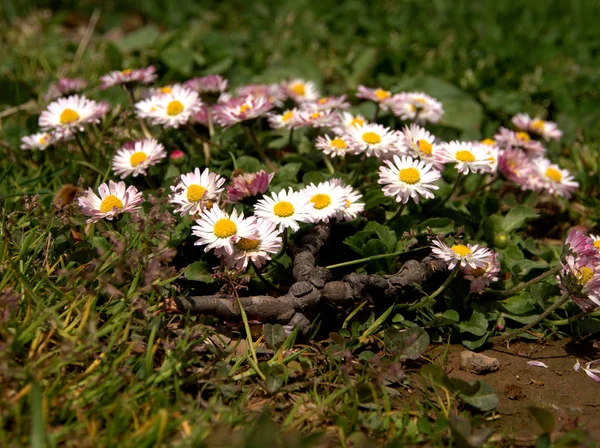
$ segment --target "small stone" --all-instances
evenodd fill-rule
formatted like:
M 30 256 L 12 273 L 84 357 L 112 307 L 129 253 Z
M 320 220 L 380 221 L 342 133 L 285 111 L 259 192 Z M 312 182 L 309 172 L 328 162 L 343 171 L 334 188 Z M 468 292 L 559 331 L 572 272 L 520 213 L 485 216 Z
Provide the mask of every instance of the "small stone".
M 463 351 L 461 354 L 460 369 L 479 375 L 490 373 L 499 370 L 500 364 L 498 359 L 469 351 Z

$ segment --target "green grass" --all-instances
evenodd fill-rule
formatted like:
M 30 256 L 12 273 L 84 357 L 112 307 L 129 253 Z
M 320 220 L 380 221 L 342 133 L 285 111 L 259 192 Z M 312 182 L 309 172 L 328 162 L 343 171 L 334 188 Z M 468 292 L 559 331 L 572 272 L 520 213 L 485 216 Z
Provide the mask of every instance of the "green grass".
M 241 323 L 229 326 L 212 318 L 164 314 L 159 311 L 165 297 L 219 288 L 204 269 L 201 283 L 180 278 L 184 267 L 199 256 L 190 246 L 189 223 L 177 224 L 166 210 L 165 199 L 152 189 L 157 203 L 147 203 L 141 219 L 124 218 L 116 228 L 103 222 L 87 227 L 73 204 L 61 210 L 53 206 L 53 198 L 65 183 L 95 187 L 110 178 L 109 156 L 120 143 L 139 134 L 122 115 L 113 115 L 92 139 L 94 164 L 83 163 L 76 152 L 22 152 L 19 138 L 35 131 L 46 88 L 61 75 L 85 77 L 93 84 L 108 70 L 156 64 L 163 84 L 209 73 L 221 73 L 235 86 L 251 82 L 275 82 L 295 75 L 315 80 L 333 94 L 353 92 L 358 84 L 381 85 L 396 91 L 421 88 L 444 99 L 447 121 L 435 131 L 446 140 L 487 138 L 519 110 L 556 120 L 565 133 L 564 142 L 549 146 L 549 156 L 571 170 L 582 186 L 573 199 L 546 213 L 557 215 L 547 233 L 526 229 L 524 217 L 509 237 L 515 260 L 507 287 L 534 276 L 530 271 L 557 261 L 556 247 L 541 238 L 561 239 L 570 225 L 580 224 L 598 230 L 599 119 L 600 35 L 597 30 L 599 2 L 477 2 L 465 1 L 342 2 L 304 0 L 273 2 L 142 2 L 134 10 L 119 2 L 103 2 L 99 19 L 87 45 L 80 44 L 95 8 L 92 2 L 46 13 L 25 2 L 3 1 L 0 71 L 0 209 L 0 385 L 0 445 L 5 446 L 223 446 L 360 446 L 366 439 L 382 445 L 423 444 L 445 447 L 463 433 L 452 418 L 461 417 L 483 428 L 493 411 L 476 410 L 458 388 L 452 391 L 442 377 L 432 382 L 417 372 L 428 359 L 443 365 L 445 341 L 477 343 L 479 314 L 492 332 L 494 320 L 505 316 L 524 323 L 536 311 L 536 300 L 556 292 L 555 282 L 545 283 L 500 314 L 496 305 L 464 307 L 460 287 L 448 291 L 441 308 L 412 296 L 414 307 L 381 317 L 388 306 L 358 308 L 347 321 L 334 310 L 325 310 L 313 320 L 312 339 L 282 335 L 281 327 L 272 328 L 271 337 L 253 327 L 248 333 Z M 501 243 L 480 225 L 487 214 L 504 213 L 519 203 L 513 194 L 497 199 L 492 192 L 489 199 L 471 202 L 468 220 L 463 209 L 453 209 L 448 216 L 491 245 Z M 426 325 L 437 347 L 426 358 L 407 356 L 405 350 L 393 350 L 397 330 Z M 222 143 L 233 152 L 215 157 L 221 174 L 232 174 L 234 160 L 250 148 L 241 133 L 224 135 Z M 420 215 L 396 227 L 392 244 L 401 243 L 404 230 L 427 234 Z M 100 91 L 92 86 L 90 96 L 126 106 L 127 97 L 117 89 Z M 279 185 L 300 184 L 290 158 L 276 181 Z M 391 271 L 393 261 L 377 260 L 359 268 L 364 272 Z M 455 230 L 446 216 L 429 225 L 442 234 Z M 154 173 L 165 188 L 179 172 L 173 166 L 168 173 Z M 168 134 L 165 139 L 192 152 L 193 142 Z M 591 332 L 584 325 L 563 330 L 575 337 Z M 298 147 L 310 148 L 312 136 L 299 134 Z M 358 238 L 384 240 L 380 228 Z M 300 169 L 304 176 L 322 176 L 309 168 L 307 158 Z M 525 195 L 518 200 L 531 208 L 538 198 Z M 343 257 L 371 256 L 345 248 Z M 175 259 L 170 250 L 187 240 Z M 548 326 L 546 335 L 565 334 Z M 457 320 L 443 312 L 457 308 Z M 374 111 L 364 104 L 360 110 L 368 116 Z M 597 318 L 583 323 L 597 326 Z M 347 260 L 332 257 L 331 264 Z

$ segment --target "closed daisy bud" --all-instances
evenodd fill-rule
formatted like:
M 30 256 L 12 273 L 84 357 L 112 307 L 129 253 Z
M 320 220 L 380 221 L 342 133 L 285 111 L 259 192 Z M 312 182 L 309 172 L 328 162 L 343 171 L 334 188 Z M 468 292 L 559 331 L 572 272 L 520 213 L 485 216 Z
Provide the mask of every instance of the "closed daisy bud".
M 270 174 L 263 170 L 256 173 L 246 173 L 238 175 L 234 175 L 231 180 L 231 186 L 227 186 L 227 200 L 232 203 L 239 202 L 247 198 L 252 198 L 264 193 L 265 193 L 268 188 L 270 183 L 274 176 L 274 172 Z
M 123 179 L 130 175 L 136 177 L 141 174 L 146 175 L 147 169 L 151 166 L 155 165 L 161 161 L 167 155 L 163 145 L 154 139 L 146 139 L 135 142 L 131 148 L 131 145 L 121 148 L 116 154 L 113 159 L 113 171 Z
M 99 196 L 98 197 L 90 187 L 83 195 L 77 199 L 81 212 L 85 215 L 90 217 L 87 222 L 95 222 L 104 219 L 111 220 L 121 214 L 131 212 L 139 209 L 140 205 L 143 201 L 143 195 L 133 186 L 126 187 L 125 182 L 117 182 L 109 181 L 108 186 L 105 182 L 98 187 Z
M 249 95 L 244 97 L 233 99 L 227 102 L 216 104 L 213 109 L 215 121 L 224 127 L 229 127 L 241 122 L 255 119 L 265 115 L 268 111 L 272 109 L 273 105 L 265 96 L 256 97 Z

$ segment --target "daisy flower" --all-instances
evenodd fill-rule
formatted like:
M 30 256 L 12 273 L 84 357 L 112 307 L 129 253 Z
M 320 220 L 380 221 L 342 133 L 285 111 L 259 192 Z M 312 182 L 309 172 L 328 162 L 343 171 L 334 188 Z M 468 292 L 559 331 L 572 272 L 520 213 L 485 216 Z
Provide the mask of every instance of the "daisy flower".
M 343 111 L 339 114 L 340 118 L 340 123 L 338 127 L 334 128 L 334 132 L 338 134 L 343 134 L 347 132 L 348 128 L 353 127 L 357 128 L 363 126 L 367 124 L 367 120 L 361 115 L 354 115 L 348 112 Z
M 474 268 L 468 265 L 463 267 L 462 270 L 465 279 L 470 281 L 470 289 L 471 293 L 482 293 L 492 282 L 496 282 L 499 278 L 498 275 L 500 271 L 500 266 L 497 260 L 497 254 L 493 251 L 491 251 L 491 256 L 489 261 L 486 261 L 484 267 Z
M 393 113 L 401 119 L 415 121 L 418 123 L 426 123 L 424 122 L 438 123 L 443 115 L 443 108 L 441 103 L 427 94 L 420 92 L 403 92 L 392 97 L 391 104 L 391 109 Z
M 563 248 L 563 255 L 575 255 L 579 262 L 583 262 L 585 264 L 600 264 L 600 242 L 597 242 L 599 238 L 593 235 L 588 236 L 583 233 L 577 228 L 573 228 L 569 233 L 565 241 Z
M 240 202 L 247 198 L 255 197 L 266 192 L 270 183 L 274 176 L 274 173 L 268 173 L 261 169 L 258 173 L 246 173 L 238 175 L 233 175 L 231 179 L 231 186 L 227 186 L 227 198 L 228 202 L 233 203 Z
M 234 244 L 242 238 L 255 238 L 257 231 L 255 220 L 251 218 L 244 218 L 243 213 L 238 214 L 235 209 L 230 215 L 223 211 L 217 206 L 213 206 L 210 210 L 204 209 L 200 217 L 192 228 L 192 234 L 200 238 L 193 244 L 198 245 L 206 245 L 205 252 L 214 249 L 222 248 L 227 255 L 232 255 L 234 251 Z
M 134 105 L 137 118 L 141 118 L 144 119 L 148 118 L 152 118 L 156 112 L 158 107 L 158 95 L 152 95 L 150 97 L 135 103 Z
M 532 160 L 533 167 L 542 181 L 542 188 L 551 194 L 567 198 L 571 198 L 571 193 L 579 187 L 579 183 L 575 181 L 573 176 L 566 170 L 560 168 L 557 164 L 552 164 L 550 160 L 540 157 Z
M 98 103 L 83 96 L 73 95 L 66 98 L 60 98 L 47 106 L 47 109 L 42 112 L 39 118 L 39 124 L 42 130 L 49 130 L 53 129 L 60 133 L 65 132 L 73 132 L 77 130 L 82 131 L 84 125 L 99 121 L 97 114 Z
M 528 133 L 523 131 L 515 132 L 505 128 L 500 128 L 498 132 L 494 137 L 498 146 L 504 149 L 513 149 L 517 148 L 525 151 L 529 157 L 537 157 L 544 156 L 546 152 L 546 149 L 541 142 L 531 139 Z
M 332 179 L 330 182 L 334 185 L 340 186 L 344 190 L 345 196 L 345 200 L 344 207 L 337 212 L 336 217 L 337 221 L 350 221 L 356 218 L 358 215 L 364 211 L 365 204 L 363 202 L 359 202 L 362 197 L 360 193 L 349 185 L 345 185 L 341 179 Z
M 202 104 L 198 97 L 198 93 L 180 85 L 176 85 L 171 88 L 171 91 L 160 95 L 154 95 L 154 104 L 150 102 L 156 109 L 149 112 L 149 117 L 154 124 L 160 124 L 167 128 L 177 128 L 187 123 L 190 119 L 200 108 Z M 135 107 L 139 110 L 141 108 Z
M 278 84 L 251 84 L 236 88 L 236 92 L 239 97 L 244 97 L 250 95 L 257 97 L 264 97 L 275 106 L 281 107 L 287 98 L 284 88 Z
M 143 195 L 133 186 L 126 187 L 125 182 L 117 182 L 109 181 L 108 186 L 105 182 L 98 187 L 99 198 L 90 187 L 83 195 L 78 198 L 78 202 L 81 212 L 85 215 L 91 217 L 87 221 L 88 223 L 98 221 L 102 219 L 112 220 L 120 214 L 132 212 L 139 209 L 140 205 L 143 201 Z
M 266 264 L 271 258 L 271 254 L 277 254 L 280 250 L 282 246 L 282 238 L 276 224 L 272 222 L 258 218 L 254 218 L 256 221 L 256 226 L 257 232 L 254 238 L 240 238 L 234 245 L 234 253 L 224 259 L 229 266 L 242 270 L 246 269 L 249 263 L 252 263 L 259 268 Z
M 134 178 L 141 174 L 146 175 L 147 169 L 151 166 L 155 165 L 167 156 L 164 146 L 155 139 L 143 139 L 134 143 L 133 147 L 128 145 L 118 150 L 113 159 L 113 171 L 123 179 L 131 174 Z
M 590 235 L 591 240 L 592 238 L 593 244 L 593 245 L 600 255 L 600 236 L 592 235 Z
M 68 94 L 73 93 L 79 92 L 83 90 L 87 87 L 88 83 L 85 79 L 79 78 L 60 78 L 58 82 L 50 85 L 46 94 L 44 98 L 48 101 Z
M 301 109 L 299 120 L 303 123 L 301 124 L 311 126 L 315 128 L 326 127 L 333 127 L 339 124 L 339 116 L 336 111 L 332 110 L 313 110 Z
M 316 101 L 321 96 L 316 85 L 313 81 L 306 81 L 302 79 L 294 79 L 287 83 L 283 85 L 283 87 L 288 96 L 296 102 L 298 103 L 305 102 Z
M 294 232 L 299 229 L 299 222 L 309 222 L 309 214 L 310 210 L 307 199 L 301 192 L 294 192 L 290 187 L 289 190 L 282 190 L 278 193 L 272 193 L 271 196 L 266 196 L 257 202 L 254 208 L 254 215 L 258 217 L 274 223 L 282 230 L 290 227 Z
M 337 136 L 332 138 L 328 135 L 323 136 L 318 136 L 316 140 L 315 147 L 323 151 L 327 155 L 331 157 L 337 157 L 344 158 L 346 154 L 355 152 L 349 147 L 347 140 L 342 136 Z
M 443 165 L 437 157 L 440 151 L 440 146 L 435 143 L 435 136 L 425 129 L 413 123 L 403 127 L 397 146 L 401 151 L 407 154 L 433 164 L 436 169 L 443 170 Z
M 315 101 L 311 101 L 302 103 L 302 107 L 307 109 L 314 110 L 344 109 L 350 108 L 350 104 L 346 100 L 346 95 L 342 95 L 338 97 L 332 96 L 326 97 L 322 97 Z
M 600 307 L 600 270 L 598 264 L 590 264 L 574 255 L 568 255 L 561 262 L 561 270 L 557 277 L 562 294 L 569 292 L 569 298 L 575 302 L 585 313 Z
M 284 128 L 289 129 L 295 129 L 307 125 L 304 119 L 304 115 L 301 110 L 297 108 L 292 108 L 294 109 L 289 109 L 280 114 L 268 114 L 268 121 L 271 128 L 276 129 Z
M 448 263 L 448 269 L 451 270 L 458 265 L 463 268 L 468 266 L 473 269 L 484 268 L 493 261 L 493 251 L 487 248 L 480 247 L 477 245 L 465 244 L 456 244 L 449 246 L 441 240 L 437 239 L 432 241 L 432 252 L 434 256 Z
M 25 136 L 22 138 L 21 149 L 26 150 L 37 149 L 42 151 L 57 141 L 56 135 L 48 132 L 41 132 L 29 136 Z
M 224 103 L 219 103 L 214 106 L 213 110 L 215 121 L 224 127 L 228 127 L 240 122 L 254 119 L 264 115 L 273 108 L 273 104 L 264 96 L 257 97 L 250 95 L 245 97 L 233 99 Z
M 368 157 L 372 156 L 379 157 L 390 152 L 396 152 L 395 144 L 398 142 L 398 135 L 388 128 L 378 124 L 365 124 L 364 126 L 347 128 L 345 137 L 348 142 L 350 147 L 357 152 L 365 152 Z
M 125 69 L 121 71 L 112 71 L 100 78 L 100 85 L 103 90 L 116 85 L 136 83 L 145 84 L 149 84 L 153 82 L 157 79 L 156 71 L 154 66 L 148 66 L 150 67 L 139 69 Z
M 309 220 L 314 223 L 323 221 L 327 222 L 339 212 L 346 209 L 346 196 L 347 194 L 343 188 L 334 182 L 320 182 L 317 186 L 312 183 L 300 191 L 305 197 L 309 204 L 308 208 Z
M 359 84 L 356 96 L 355 97 L 372 101 L 378 104 L 379 108 L 383 111 L 387 111 L 390 107 L 392 103 L 392 96 L 391 92 L 380 88 L 369 88 Z
M 227 90 L 228 81 L 219 75 L 212 74 L 202 77 L 197 77 L 184 82 L 184 86 L 197 92 L 202 95 L 206 94 L 219 96 L 219 95 Z
M 545 121 L 538 117 L 532 119 L 528 114 L 519 113 L 512 118 L 512 123 L 518 128 L 523 131 L 534 133 L 541 136 L 544 140 L 548 141 L 553 139 L 558 140 L 561 138 L 563 133 L 555 122 Z
M 397 202 L 407 203 L 410 197 L 415 203 L 419 203 L 419 196 L 429 199 L 435 198 L 432 190 L 436 190 L 440 188 L 432 183 L 438 180 L 441 176 L 440 172 L 435 169 L 432 164 L 406 156 L 400 157 L 394 154 L 393 161 L 387 160 L 383 162 L 386 166 L 379 167 L 379 178 L 378 183 L 384 185 L 383 188 L 384 195 L 394 197 Z
M 519 185 L 524 190 L 537 190 L 541 189 L 541 180 L 535 172 L 532 162 L 523 151 L 518 149 L 506 149 L 500 153 L 499 158 L 498 169 L 503 176 Z
M 205 208 L 209 208 L 212 202 L 217 201 L 221 192 L 223 191 L 224 178 L 212 172 L 207 168 L 201 173 L 198 167 L 192 172 L 181 175 L 178 179 L 175 185 L 171 186 L 171 194 L 168 201 L 175 206 L 175 212 L 180 213 L 182 217 L 187 214 L 192 216 L 200 214 Z
M 494 162 L 490 157 L 488 151 L 483 149 L 479 144 L 474 145 L 470 142 L 465 142 L 454 141 L 441 144 L 440 159 L 447 163 L 454 163 L 458 172 L 462 174 L 469 174 L 469 172 L 480 173 L 492 172 Z

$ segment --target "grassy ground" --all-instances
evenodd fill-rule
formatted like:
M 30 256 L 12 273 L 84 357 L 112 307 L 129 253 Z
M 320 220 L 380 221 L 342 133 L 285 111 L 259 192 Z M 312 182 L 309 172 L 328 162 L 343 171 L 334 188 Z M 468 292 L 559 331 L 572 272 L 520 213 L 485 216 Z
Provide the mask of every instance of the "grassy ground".
M 464 1 L 342 2 L 301 0 L 274 2 L 142 2 L 135 11 L 117 2 L 104 2 L 101 8 L 85 3 L 59 10 L 32 9 L 27 3 L 3 1 L 0 71 L 1 136 L 0 185 L 0 383 L 5 391 L 0 398 L 0 445 L 5 446 L 215 446 L 352 446 L 420 444 L 439 446 L 477 446 L 485 440 L 485 428 L 497 418 L 494 411 L 476 410 L 469 395 L 447 385 L 439 371 L 417 372 L 429 360 L 445 365 L 450 331 L 436 335 L 437 344 L 421 358 L 409 356 L 384 337 L 382 311 L 355 314 L 330 334 L 322 317 L 314 319 L 312 340 L 283 335 L 281 327 L 253 328 L 251 332 L 207 318 L 157 313 L 162 298 L 199 287 L 178 281 L 179 273 L 169 262 L 169 240 L 182 232 L 164 212 L 164 198 L 148 206 L 148 212 L 118 235 L 99 222 L 95 233 L 52 202 L 63 185 L 77 183 L 80 175 L 105 179 L 110 172 L 69 157 L 59 163 L 47 153 L 24 153 L 18 149 L 21 136 L 34 132 L 46 87 L 60 76 L 82 76 L 94 84 L 107 70 L 156 64 L 165 83 L 210 73 L 222 73 L 234 85 L 252 82 L 274 82 L 294 75 L 316 80 L 333 94 L 353 91 L 358 84 L 383 85 L 396 91 L 418 87 L 448 99 L 446 138 L 476 139 L 490 135 L 518 111 L 540 114 L 558 123 L 565 133 L 564 144 L 549 147 L 550 155 L 575 172 L 582 187 L 568 208 L 564 203 L 545 238 L 560 239 L 567 223 L 598 226 L 599 119 L 600 39 L 596 23 L 600 7 L 599 2 L 478 2 Z M 92 94 L 118 105 L 127 99 L 117 90 L 98 92 Z M 510 429 L 496 431 L 489 444 L 510 446 Z M 585 427 L 564 432 L 577 443 L 585 441 Z M 589 331 L 577 327 L 566 332 L 576 336 Z M 585 324 L 598 327 L 593 318 Z

